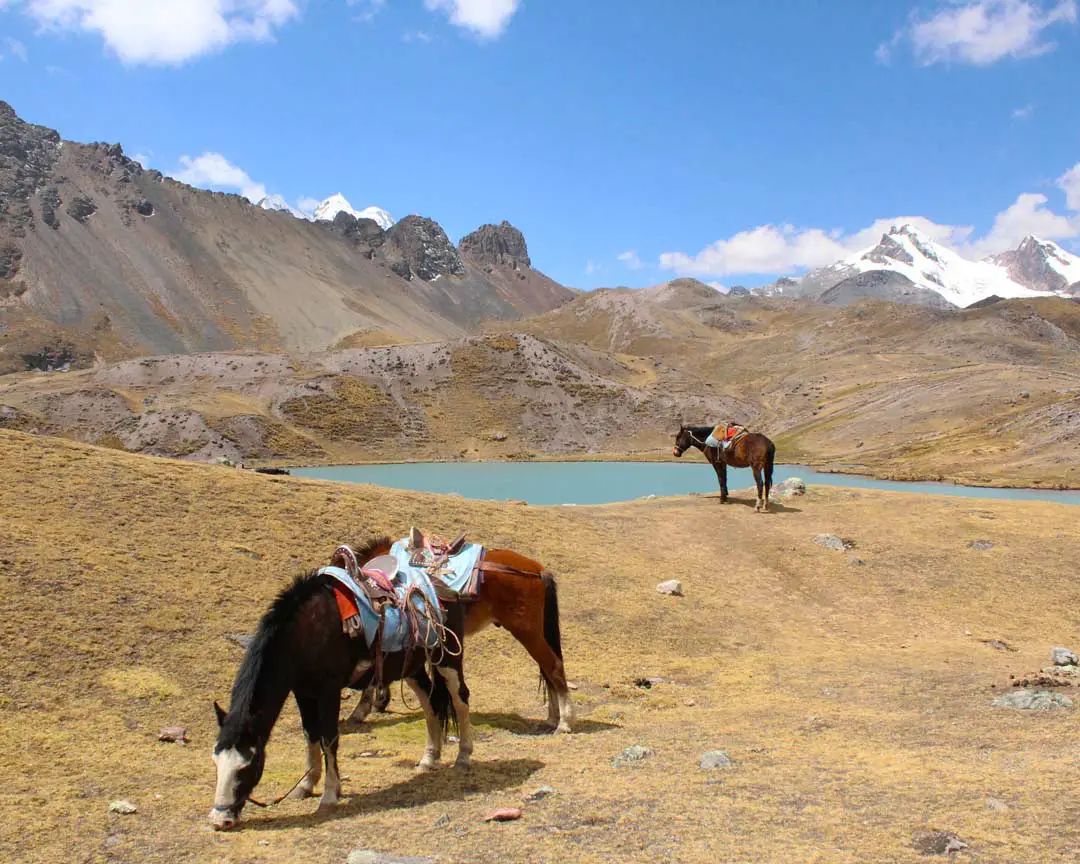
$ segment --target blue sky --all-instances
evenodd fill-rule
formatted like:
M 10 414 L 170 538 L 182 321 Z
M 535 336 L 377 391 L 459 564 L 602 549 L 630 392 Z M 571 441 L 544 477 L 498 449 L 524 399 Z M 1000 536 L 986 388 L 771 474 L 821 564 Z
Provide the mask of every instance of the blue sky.
M 1012 246 L 1031 232 L 1075 249 L 1080 230 L 1080 27 L 1076 0 L 984 0 L 930 3 L 778 0 L 766 4 L 696 0 L 134 0 L 0 0 L 0 95 L 28 120 L 57 128 L 67 139 L 117 141 L 164 172 L 231 191 L 279 193 L 292 203 L 342 192 L 357 208 L 378 204 L 398 218 L 415 212 L 436 219 L 454 240 L 482 223 L 507 219 L 524 230 L 535 265 L 570 286 L 646 285 L 687 274 L 725 285 L 752 284 L 828 262 L 875 240 L 893 219 L 915 219 L 929 234 L 973 258 Z

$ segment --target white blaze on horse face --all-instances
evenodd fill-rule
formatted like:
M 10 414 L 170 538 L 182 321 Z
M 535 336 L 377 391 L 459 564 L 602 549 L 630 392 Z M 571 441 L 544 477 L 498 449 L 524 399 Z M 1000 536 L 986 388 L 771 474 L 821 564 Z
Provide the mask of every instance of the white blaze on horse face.
M 251 758 L 244 756 L 234 748 L 217 752 L 211 756 L 217 767 L 217 780 L 215 794 L 215 806 L 222 807 L 229 807 L 236 803 L 236 790 L 239 782 L 238 773 L 251 763 Z

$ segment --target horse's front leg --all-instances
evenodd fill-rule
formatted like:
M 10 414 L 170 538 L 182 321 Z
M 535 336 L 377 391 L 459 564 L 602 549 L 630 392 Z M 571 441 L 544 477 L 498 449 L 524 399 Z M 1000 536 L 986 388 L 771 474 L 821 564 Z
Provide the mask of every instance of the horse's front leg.
M 288 797 L 292 799 L 303 799 L 313 795 L 315 786 L 322 776 L 322 759 L 320 743 L 321 731 L 319 716 L 318 699 L 296 695 L 296 701 L 300 711 L 306 746 L 306 769 L 304 777 Z
M 405 680 L 420 704 L 426 721 L 427 739 L 424 755 L 416 766 L 417 771 L 431 771 L 436 769 L 440 761 L 443 736 L 443 730 L 442 725 L 433 708 L 429 694 L 431 690 L 431 681 L 422 670 L 417 677 L 409 677 Z
M 339 801 L 341 793 L 341 784 L 337 758 L 339 740 L 338 727 L 338 719 L 341 702 L 341 691 L 339 687 L 333 687 L 325 692 L 319 699 L 320 744 L 325 761 L 326 774 L 323 793 L 320 799 L 319 808 L 322 809 L 334 805 Z
M 474 738 L 470 720 L 468 703 L 469 691 L 465 684 L 461 668 L 444 667 L 440 666 L 436 670 L 443 678 L 449 691 L 457 720 L 459 741 L 458 755 L 455 764 L 456 768 L 468 766 L 474 746 Z
M 713 465 L 719 482 L 721 493 L 720 503 L 726 503 L 728 499 L 727 474 L 727 467 L 726 463 L 722 461 L 722 457 L 718 454 Z

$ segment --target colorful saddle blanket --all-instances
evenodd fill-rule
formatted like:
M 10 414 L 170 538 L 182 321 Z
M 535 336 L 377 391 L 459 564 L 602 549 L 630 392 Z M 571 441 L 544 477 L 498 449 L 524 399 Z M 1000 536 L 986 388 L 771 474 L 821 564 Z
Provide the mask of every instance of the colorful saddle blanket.
M 749 431 L 746 427 L 736 424 L 719 424 L 713 430 L 706 440 L 707 446 L 729 446 Z
M 349 597 L 336 590 L 339 610 L 347 630 L 362 630 L 367 645 L 374 645 L 379 631 L 380 618 L 383 620 L 381 647 L 383 653 L 401 651 L 411 647 L 436 648 L 441 642 L 440 628 L 433 624 L 443 624 L 444 618 L 434 586 L 424 569 L 410 568 L 395 575 L 392 581 L 396 602 L 377 610 L 366 592 L 343 567 L 329 566 L 320 569 L 318 573 L 328 575 L 348 591 Z
M 476 593 L 476 570 L 485 549 L 481 544 L 464 544 L 452 555 L 439 555 L 426 546 L 417 547 L 410 542 L 410 538 L 404 538 L 394 543 L 389 554 L 397 561 L 398 573 L 421 574 L 434 580 L 435 590 L 444 599 L 468 598 Z

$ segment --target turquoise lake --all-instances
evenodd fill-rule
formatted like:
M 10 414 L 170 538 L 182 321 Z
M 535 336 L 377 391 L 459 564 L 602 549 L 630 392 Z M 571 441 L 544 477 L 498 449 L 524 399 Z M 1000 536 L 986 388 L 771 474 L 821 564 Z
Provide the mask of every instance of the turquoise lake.
M 298 468 L 291 470 L 297 476 L 358 483 L 435 493 L 456 493 L 470 499 L 493 500 L 523 500 L 533 505 L 600 504 L 631 500 L 651 495 L 666 496 L 719 492 L 714 470 L 704 462 L 658 463 L 602 462 L 478 462 L 474 463 L 424 463 Z M 1080 491 L 978 488 L 943 483 L 885 481 L 857 475 L 820 473 L 797 465 L 777 465 L 774 471 L 774 484 L 790 477 L 801 477 L 809 486 L 822 485 L 954 496 L 970 498 L 1046 501 L 1080 505 Z M 753 475 L 749 469 L 729 469 L 728 484 L 733 497 L 739 497 L 754 486 Z

